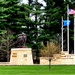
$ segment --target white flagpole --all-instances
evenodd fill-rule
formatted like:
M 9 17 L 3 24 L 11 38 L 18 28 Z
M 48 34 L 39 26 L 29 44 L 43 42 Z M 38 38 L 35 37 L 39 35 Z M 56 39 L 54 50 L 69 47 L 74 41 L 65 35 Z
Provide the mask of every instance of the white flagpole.
M 69 24 L 68 26 L 69 15 L 68 11 L 69 9 L 69 5 L 67 3 L 67 26 L 68 24 L 67 29 L 67 50 L 69 54 Z
M 62 53 L 63 51 L 63 15 L 62 18 L 62 29 L 61 27 L 62 33 Z
M 74 55 L 75 53 L 75 13 L 74 15 Z

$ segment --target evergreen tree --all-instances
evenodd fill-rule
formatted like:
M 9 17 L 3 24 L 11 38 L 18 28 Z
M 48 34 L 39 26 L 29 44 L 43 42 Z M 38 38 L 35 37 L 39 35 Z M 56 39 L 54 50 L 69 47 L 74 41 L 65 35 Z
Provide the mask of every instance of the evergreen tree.
M 47 41 L 51 41 L 52 38 L 53 40 L 53 36 L 59 33 L 59 35 L 61 30 L 60 19 L 61 18 L 60 11 L 61 13 L 59 6 L 55 6 L 55 1 L 51 0 L 43 0 L 46 2 L 46 6 L 44 11 L 46 12 L 44 14 L 41 18 L 41 20 L 45 21 L 43 23 L 43 27 L 40 27 L 43 29 L 41 33 L 43 34 L 40 36 L 40 38 L 43 42 L 44 40 L 44 44 L 47 44 Z M 57 41 L 58 41 L 58 40 L 57 39 Z
M 1 41 L 0 39 L 1 44 L 1 45 L 0 45 L 2 50 L 5 50 L 10 51 L 10 47 L 9 49 L 10 45 L 12 45 L 13 41 L 12 41 L 10 44 L 9 39 L 7 39 L 7 38 L 11 37 L 13 34 L 9 35 L 8 33 L 7 37 L 6 39 L 6 37 L 1 37 L 3 36 L 6 36 L 6 33 L 3 32 L 6 31 L 8 32 L 9 28 L 11 32 L 12 30 L 14 34 L 14 35 L 14 37 L 19 34 L 19 33 L 24 31 L 24 33 L 25 31 L 27 35 L 28 28 L 27 30 L 27 26 L 31 24 L 32 23 L 33 23 L 29 17 L 28 14 L 29 13 L 31 8 L 26 4 L 20 4 L 18 0 L 0 0 L 0 6 L 1 4 L 0 9 L 1 9 L 0 12 L 1 13 L 0 16 L 0 27 L 1 31 L 0 32 L 1 36 L 0 35 Z M 5 46 L 5 48 L 3 47 L 1 46 Z M 8 56 L 8 60 L 9 62 L 9 58 Z M 2 45 L 3 43 L 5 45 Z M 3 38 L 4 40 L 1 39 Z M 13 38 L 11 39 L 13 40 Z M 5 43 L 4 41 L 5 39 Z
M 4 12 L 8 10 L 8 7 L 7 9 L 5 5 L 7 5 L 7 2 L 4 0 L 0 0 L 0 29 L 4 29 L 6 27 L 4 27 L 6 23 L 7 20 L 6 19 L 9 15 Z
M 41 9 L 42 4 L 38 2 L 38 0 L 34 1 L 33 1 L 30 6 L 32 7 L 32 10 L 30 14 L 31 18 L 33 17 L 35 19 L 31 19 L 35 22 L 31 25 L 30 26 L 29 33 L 28 37 L 29 37 L 28 41 L 32 48 L 34 49 L 38 49 L 39 41 L 38 39 L 39 33 L 40 22 L 38 21 L 40 21 L 39 16 L 40 18 L 41 13 L 43 13 Z

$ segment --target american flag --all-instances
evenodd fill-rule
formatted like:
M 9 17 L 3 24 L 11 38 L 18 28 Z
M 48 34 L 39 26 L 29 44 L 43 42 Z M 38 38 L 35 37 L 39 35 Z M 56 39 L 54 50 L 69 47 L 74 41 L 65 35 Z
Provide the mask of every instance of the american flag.
M 71 9 L 70 8 L 68 13 L 71 14 L 75 14 L 75 10 Z

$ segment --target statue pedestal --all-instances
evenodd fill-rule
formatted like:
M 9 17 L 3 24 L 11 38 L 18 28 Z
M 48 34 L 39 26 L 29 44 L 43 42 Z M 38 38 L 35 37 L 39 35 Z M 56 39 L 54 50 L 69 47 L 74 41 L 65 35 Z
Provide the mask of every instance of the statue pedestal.
M 12 49 L 11 50 L 10 63 L 10 65 L 32 65 L 33 63 L 32 55 L 32 51 L 31 48 L 14 48 Z

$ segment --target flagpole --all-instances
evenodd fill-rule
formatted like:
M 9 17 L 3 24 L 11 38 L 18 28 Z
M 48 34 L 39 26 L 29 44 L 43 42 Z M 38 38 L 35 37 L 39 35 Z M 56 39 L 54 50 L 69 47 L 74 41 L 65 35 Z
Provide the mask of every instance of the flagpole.
M 74 15 L 74 55 L 75 53 L 75 13 Z
M 69 54 L 69 25 L 68 27 L 67 25 L 67 50 Z M 70 19 L 69 18 L 69 13 L 68 12 L 69 8 L 69 4 L 67 4 L 67 21 Z M 68 23 L 68 21 L 67 23 L 68 26 Z
M 62 53 L 63 51 L 63 15 L 62 17 Z

